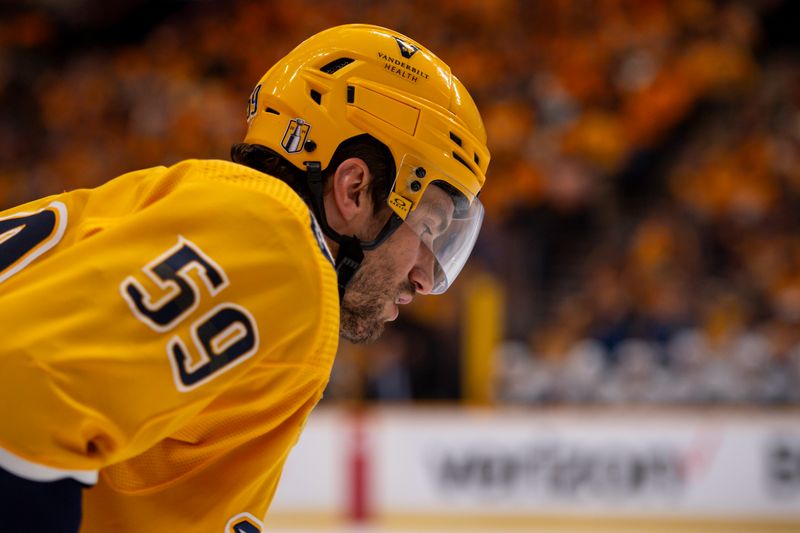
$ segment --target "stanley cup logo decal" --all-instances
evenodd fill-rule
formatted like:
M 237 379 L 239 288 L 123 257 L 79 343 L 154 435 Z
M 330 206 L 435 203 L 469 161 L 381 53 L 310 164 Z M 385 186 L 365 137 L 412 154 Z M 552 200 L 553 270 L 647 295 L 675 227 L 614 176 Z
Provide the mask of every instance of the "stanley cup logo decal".
M 281 142 L 282 147 L 289 153 L 296 153 L 302 150 L 309 133 L 310 125 L 300 118 L 290 120 L 285 133 Z

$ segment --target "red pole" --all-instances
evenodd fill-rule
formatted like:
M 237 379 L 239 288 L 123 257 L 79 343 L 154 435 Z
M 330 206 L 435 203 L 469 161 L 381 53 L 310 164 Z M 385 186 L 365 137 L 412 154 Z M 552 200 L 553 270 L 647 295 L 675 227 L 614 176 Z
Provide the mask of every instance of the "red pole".
M 364 416 L 360 411 L 352 416 L 352 434 L 350 454 L 350 520 L 356 523 L 366 523 L 370 517 L 368 490 L 368 464 L 364 423 Z

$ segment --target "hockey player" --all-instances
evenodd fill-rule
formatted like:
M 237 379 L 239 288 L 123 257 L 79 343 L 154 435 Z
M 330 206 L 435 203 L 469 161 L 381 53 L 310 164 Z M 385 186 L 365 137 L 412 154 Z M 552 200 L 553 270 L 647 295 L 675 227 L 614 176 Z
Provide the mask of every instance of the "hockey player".
M 125 174 L 97 188 L 58 194 L 0 213 L 0 462 L 0 530 L 34 532 L 259 531 L 285 460 L 326 386 L 340 335 L 354 342 L 372 341 L 416 294 L 437 294 L 446 290 L 463 266 L 477 237 L 483 214 L 478 198 L 489 160 L 484 127 L 473 100 L 446 64 L 416 42 L 391 30 L 367 25 L 346 25 L 310 37 L 268 71 L 252 92 L 247 111 L 248 129 L 245 141 L 232 147 L 232 162 L 191 160 Z

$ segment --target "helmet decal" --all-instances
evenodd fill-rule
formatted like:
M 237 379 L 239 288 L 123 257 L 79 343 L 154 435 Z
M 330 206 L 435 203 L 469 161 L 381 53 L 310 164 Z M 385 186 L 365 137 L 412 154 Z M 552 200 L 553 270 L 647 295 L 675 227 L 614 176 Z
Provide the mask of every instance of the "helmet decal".
M 384 69 L 389 72 L 401 78 L 415 83 L 421 79 L 426 80 L 430 78 L 429 73 L 409 64 L 404 61 L 381 52 L 378 52 L 378 58 L 385 62 Z M 398 42 L 402 56 L 409 59 L 419 48 L 413 46 L 413 51 L 409 52 L 402 45 L 409 46 L 405 42 L 396 37 L 395 38 Z
M 257 115 L 258 111 L 258 98 L 262 85 L 258 84 L 254 89 L 251 94 L 248 100 L 247 111 L 247 121 L 248 123 Z
M 412 201 L 400 195 L 393 191 L 391 191 L 388 199 L 388 203 L 393 210 L 403 219 L 405 219 L 413 205 Z
M 311 126 L 302 119 L 296 118 L 289 121 L 288 125 L 280 145 L 289 153 L 296 153 L 301 151 L 305 144 Z
M 400 53 L 404 58 L 409 59 L 419 50 L 419 48 L 405 41 L 398 37 L 395 37 L 400 49 Z

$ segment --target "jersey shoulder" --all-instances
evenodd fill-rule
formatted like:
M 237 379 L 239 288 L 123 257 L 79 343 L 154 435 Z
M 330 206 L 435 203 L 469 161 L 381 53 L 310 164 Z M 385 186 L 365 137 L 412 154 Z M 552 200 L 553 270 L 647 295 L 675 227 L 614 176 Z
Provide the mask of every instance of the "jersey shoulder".
M 304 324 L 314 324 L 316 344 L 310 351 L 311 362 L 329 369 L 338 344 L 339 311 L 338 288 L 332 257 L 317 221 L 304 201 L 283 181 L 245 166 L 219 160 L 194 160 L 188 162 L 191 166 L 192 182 L 213 190 L 222 212 L 240 211 L 246 223 L 252 224 L 250 237 L 253 241 L 252 252 L 263 259 L 264 270 L 249 270 L 244 285 L 257 286 L 261 280 L 251 276 L 268 276 L 276 286 L 261 299 L 271 302 L 271 318 L 284 324 L 288 317 L 295 316 Z

